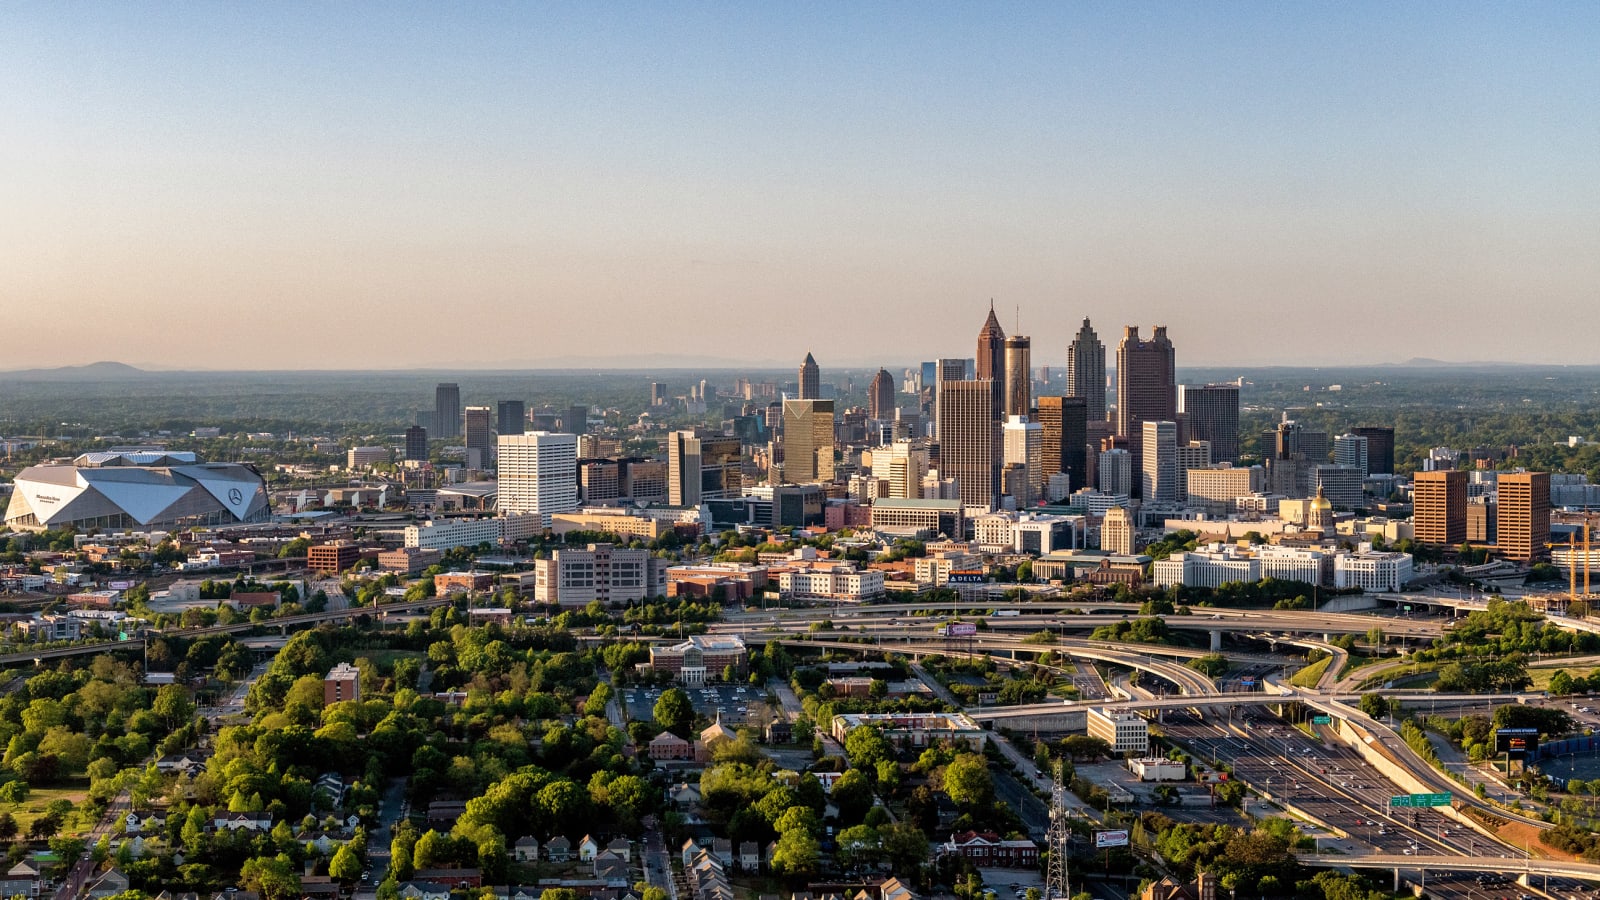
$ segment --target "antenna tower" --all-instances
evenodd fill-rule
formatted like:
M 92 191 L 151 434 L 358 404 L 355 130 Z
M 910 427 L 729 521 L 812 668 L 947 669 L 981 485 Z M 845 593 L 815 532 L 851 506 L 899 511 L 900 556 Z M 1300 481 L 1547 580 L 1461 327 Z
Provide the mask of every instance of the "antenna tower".
M 1063 779 L 1063 762 L 1057 759 L 1053 766 L 1053 780 L 1049 827 L 1047 836 L 1048 852 L 1048 868 L 1043 900 L 1065 900 L 1070 897 L 1067 867 L 1068 846 L 1070 834 L 1068 826 L 1068 809 L 1066 801 L 1066 789 Z

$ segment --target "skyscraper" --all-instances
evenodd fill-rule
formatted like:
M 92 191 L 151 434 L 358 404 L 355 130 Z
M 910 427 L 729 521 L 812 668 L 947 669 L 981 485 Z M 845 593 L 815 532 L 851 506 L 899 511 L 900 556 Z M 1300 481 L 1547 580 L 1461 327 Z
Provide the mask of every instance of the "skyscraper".
M 653 382 L 651 385 L 651 407 L 658 407 L 667 405 L 667 386 L 665 383 Z
M 1127 326 L 1117 351 L 1117 434 L 1128 439 L 1135 470 L 1142 471 L 1142 457 L 1143 423 L 1147 421 L 1176 421 L 1175 353 L 1164 326 L 1156 326 L 1150 340 L 1141 340 L 1137 326 Z
M 587 422 L 589 410 L 588 405 L 570 405 L 563 417 L 562 430 L 567 433 L 581 435 L 587 433 Z
M 960 500 L 963 505 L 991 510 L 997 505 L 1001 490 L 1001 460 L 997 426 L 992 417 L 994 396 L 992 380 L 981 378 L 969 381 L 946 381 L 941 384 L 939 407 L 939 470 L 942 477 L 957 479 Z
M 426 429 L 421 426 L 409 426 L 405 433 L 405 460 L 423 462 L 428 461 L 428 434 Z
M 1178 389 L 1178 411 L 1185 416 L 1186 432 L 1189 439 L 1209 441 L 1215 462 L 1237 462 L 1239 451 L 1239 385 L 1225 384 L 1181 385 Z
M 436 395 L 434 421 L 437 437 L 445 439 L 461 436 L 462 416 L 459 385 L 455 383 L 441 383 L 436 386 Z
M 520 400 L 503 400 L 497 402 L 497 434 L 518 434 L 526 430 L 527 420 L 525 402 Z
M 1092 327 L 1089 318 L 1084 318 L 1082 326 L 1069 347 L 1067 374 L 1067 396 L 1083 398 L 1086 402 L 1088 422 L 1106 421 L 1106 387 L 1105 348 Z
M 876 420 L 889 420 L 894 418 L 896 408 L 894 378 L 884 369 L 880 369 L 871 382 L 868 395 L 869 407 L 869 418 Z
M 810 399 L 806 400 L 784 400 L 782 408 L 783 433 L 782 481 L 795 484 L 832 481 L 834 474 L 834 402 L 830 400 Z
M 498 440 L 498 508 L 504 514 L 536 514 L 541 516 L 544 527 L 550 527 L 552 514 L 574 510 L 578 507 L 577 462 L 577 436 L 536 431 L 512 435 L 501 435 Z
M 1394 447 L 1394 431 L 1393 427 L 1371 426 L 1352 428 L 1352 433 L 1367 439 L 1368 474 L 1395 474 Z
M 1008 416 L 1027 416 L 1032 407 L 1031 344 L 1029 336 L 1013 335 L 1005 340 L 1005 394 L 1004 413 Z
M 701 477 L 700 492 L 702 500 L 737 498 L 742 494 L 743 484 L 742 461 L 742 444 L 739 438 L 720 434 L 709 434 L 699 436 Z
M 1467 473 L 1456 469 L 1413 473 L 1413 494 L 1414 508 L 1413 525 L 1414 539 L 1420 543 L 1448 546 L 1457 546 L 1466 540 L 1466 513 Z
M 1109 554 L 1132 555 L 1135 551 L 1135 534 L 1133 521 L 1124 507 L 1115 506 L 1107 509 L 1101 528 L 1101 549 Z
M 991 301 L 991 309 L 978 337 L 976 363 L 976 379 L 988 381 L 991 387 L 992 407 L 991 417 L 997 425 L 1001 421 L 1005 407 L 1006 369 L 1005 335 L 999 323 Z
M 1370 474 L 1369 446 L 1367 438 L 1353 433 L 1348 433 L 1335 438 L 1333 446 L 1334 464 L 1359 469 L 1363 476 Z
M 1132 496 L 1134 483 L 1132 459 L 1128 451 L 1120 448 L 1112 448 L 1098 452 L 1097 483 L 1098 490 L 1104 493 Z
M 948 383 L 967 380 L 966 373 L 966 361 L 961 359 L 945 358 L 939 358 L 935 363 L 934 401 L 933 415 L 934 419 L 934 437 L 938 436 L 939 422 L 941 421 L 940 408 L 944 387 Z
M 698 506 L 701 502 L 701 444 L 693 431 L 672 431 L 668 436 L 668 503 L 673 506 Z
M 1529 564 L 1549 558 L 1549 551 L 1545 545 L 1550 541 L 1550 473 L 1534 472 L 1503 472 L 1498 475 L 1497 543 L 1504 559 Z
M 1043 478 L 1047 481 L 1051 474 L 1064 472 L 1070 475 L 1069 484 L 1073 490 L 1089 486 L 1087 462 L 1087 403 L 1083 397 L 1039 397 L 1036 415 L 1042 429 L 1041 463 L 1044 470 Z
M 799 400 L 809 400 L 820 399 L 820 368 L 809 351 L 798 370 Z
M 467 467 L 480 469 L 487 467 L 492 458 L 494 447 L 491 423 L 491 408 L 486 406 L 468 406 L 464 412 L 466 457 Z
M 1019 465 L 1023 467 L 1024 473 L 1021 489 L 1011 491 L 1019 508 L 1035 504 L 1044 496 L 1046 473 L 1043 461 L 1043 429 L 1039 422 L 1031 421 L 1027 416 L 1010 415 L 1002 426 L 1003 442 L 1003 462 L 1006 466 Z
M 1146 504 L 1173 504 L 1179 500 L 1179 475 L 1177 449 L 1177 427 L 1174 421 L 1145 421 L 1142 425 L 1142 441 L 1143 451 L 1141 475 L 1141 494 Z

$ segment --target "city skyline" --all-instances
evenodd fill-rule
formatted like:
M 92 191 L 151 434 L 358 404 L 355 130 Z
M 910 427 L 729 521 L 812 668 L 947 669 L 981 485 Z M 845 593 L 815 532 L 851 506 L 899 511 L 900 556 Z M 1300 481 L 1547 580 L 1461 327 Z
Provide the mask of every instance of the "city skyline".
M 923 8 L 814 11 L 699 7 L 371 9 L 363 7 L 16 7 L 5 11 L 0 105 L 14 136 L 0 152 L 9 172 L 0 242 L 8 327 L 35 339 L 13 342 L 6 368 L 49 367 L 115 359 L 146 367 L 236 370 L 430 368 L 532 368 L 589 355 L 594 312 L 651 329 L 611 329 L 604 347 L 618 359 L 661 353 L 787 366 L 816 346 L 842 366 L 968 355 L 968 310 L 992 298 L 1004 329 L 1032 336 L 1034 364 L 1059 364 L 1080 322 L 1167 324 L 1191 365 L 1376 364 L 1425 357 L 1459 361 L 1600 363 L 1592 287 L 1600 278 L 1600 160 L 1592 151 L 1600 116 L 1585 88 L 1600 76 L 1600 9 L 1580 4 L 1393 6 L 1372 3 L 1313 9 L 1268 6 Z M 362 336 L 332 352 L 269 339 L 303 327 Z M 750 353 L 746 321 L 719 313 L 729 306 L 785 323 Z M 1509 312 L 1564 327 L 1482 330 Z M 1360 341 L 1325 340 L 1329 318 L 1343 318 Z M 438 339 L 445 329 L 473 330 L 470 353 Z M 1237 341 L 1242 317 L 1255 340 Z

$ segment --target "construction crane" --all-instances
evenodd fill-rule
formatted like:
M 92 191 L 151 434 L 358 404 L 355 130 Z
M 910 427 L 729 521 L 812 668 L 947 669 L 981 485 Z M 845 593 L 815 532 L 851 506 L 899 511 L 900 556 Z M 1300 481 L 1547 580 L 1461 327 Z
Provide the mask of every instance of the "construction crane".
M 1591 529 L 1595 514 L 1585 513 L 1583 517 L 1582 530 L 1582 541 L 1583 593 L 1579 595 L 1578 588 L 1579 543 L 1577 531 L 1572 532 L 1565 544 L 1547 543 L 1543 546 L 1552 549 L 1566 549 L 1569 574 L 1569 591 L 1567 599 L 1569 604 L 1591 596 L 1591 562 L 1592 558 Z

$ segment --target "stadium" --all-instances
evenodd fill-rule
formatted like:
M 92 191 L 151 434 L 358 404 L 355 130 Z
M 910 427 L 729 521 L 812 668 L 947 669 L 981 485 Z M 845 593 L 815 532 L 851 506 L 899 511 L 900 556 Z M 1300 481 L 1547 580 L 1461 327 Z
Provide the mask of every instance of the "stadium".
M 251 466 L 235 463 L 199 463 L 192 452 L 102 452 L 82 454 L 69 465 L 29 466 L 16 476 L 11 500 L 5 515 L 5 524 L 15 530 L 70 529 L 166 529 L 268 521 L 271 512 L 263 477 Z

